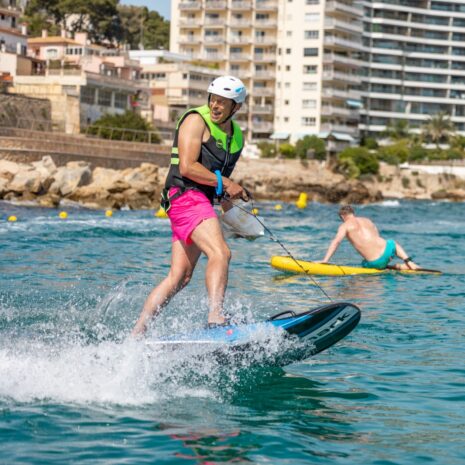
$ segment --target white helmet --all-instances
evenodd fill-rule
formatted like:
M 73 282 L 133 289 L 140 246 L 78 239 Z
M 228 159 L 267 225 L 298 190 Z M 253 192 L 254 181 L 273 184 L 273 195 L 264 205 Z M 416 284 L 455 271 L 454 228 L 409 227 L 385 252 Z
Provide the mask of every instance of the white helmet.
M 222 76 L 217 78 L 211 82 L 208 88 L 208 93 L 218 95 L 232 100 L 237 103 L 244 103 L 247 94 L 245 87 L 241 80 L 232 76 Z

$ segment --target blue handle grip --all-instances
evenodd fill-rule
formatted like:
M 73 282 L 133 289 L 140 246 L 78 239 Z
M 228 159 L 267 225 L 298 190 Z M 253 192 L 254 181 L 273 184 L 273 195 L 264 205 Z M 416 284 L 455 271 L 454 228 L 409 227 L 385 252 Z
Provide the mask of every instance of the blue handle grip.
M 216 194 L 217 196 L 221 196 L 223 193 L 223 185 L 221 172 L 218 170 L 217 170 L 214 172 L 217 178 Z

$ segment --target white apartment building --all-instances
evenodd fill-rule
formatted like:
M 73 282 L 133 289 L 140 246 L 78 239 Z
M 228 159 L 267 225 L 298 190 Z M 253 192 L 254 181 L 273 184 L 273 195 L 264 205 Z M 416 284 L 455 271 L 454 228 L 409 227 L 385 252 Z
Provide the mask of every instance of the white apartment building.
M 465 132 L 465 0 L 391 0 L 377 1 L 364 1 L 364 30 L 363 37 L 366 54 L 366 72 L 363 78 L 363 95 L 364 105 L 360 129 L 370 134 L 375 135 L 384 129 L 389 122 L 395 120 L 407 120 L 412 128 L 421 126 L 429 117 L 442 111 L 449 114 L 458 131 Z
M 247 104 L 236 118 L 245 131 L 248 140 L 266 139 L 272 134 L 275 105 L 277 46 L 278 9 L 280 0 L 173 0 L 171 4 L 171 51 L 189 55 L 194 63 L 213 66 L 223 74 L 232 74 L 243 80 L 250 94 Z
M 151 105 L 153 109 L 153 118 L 157 124 L 175 123 L 183 112 L 190 108 L 206 104 L 208 98 L 207 89 L 211 81 L 222 74 L 219 70 L 211 68 L 198 66 L 190 63 L 190 57 L 182 54 L 169 52 L 164 50 L 132 50 L 128 53 L 131 58 L 139 61 L 141 68 L 141 78 L 149 82 Z
M 275 131 L 273 137 L 279 139 L 289 139 L 293 142 L 302 137 L 313 134 L 323 138 L 332 138 L 333 148 L 353 142 L 358 138 L 359 110 L 361 106 L 360 84 L 361 80 L 362 22 L 363 10 L 358 2 L 342 0 L 283 0 L 280 4 L 278 24 L 278 51 L 274 125 Z
M 196 62 L 213 64 L 222 72 L 231 73 L 243 79 L 250 93 L 248 108 L 240 122 L 247 131 L 248 140 L 271 138 L 294 141 L 308 134 L 331 139 L 335 149 L 358 140 L 362 134 L 379 135 L 389 123 L 397 119 L 407 120 L 411 127 L 419 127 L 432 116 L 441 111 L 448 113 L 459 131 L 465 132 L 465 0 L 176 0 L 172 0 L 171 46 L 173 51 L 186 53 Z

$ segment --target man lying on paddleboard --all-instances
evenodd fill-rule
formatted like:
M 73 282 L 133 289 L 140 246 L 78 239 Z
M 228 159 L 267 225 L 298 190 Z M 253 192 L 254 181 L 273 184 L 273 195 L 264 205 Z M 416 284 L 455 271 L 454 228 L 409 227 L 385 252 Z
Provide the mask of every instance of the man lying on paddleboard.
M 381 237 L 376 226 L 370 219 L 356 216 L 353 207 L 346 205 L 339 208 L 339 215 L 343 223 L 339 228 L 337 233 L 330 245 L 324 258 L 321 263 L 327 263 L 333 255 L 344 238 L 347 238 L 360 255 L 364 258 L 362 266 L 367 268 L 386 269 L 389 263 L 396 255 L 405 263 L 393 265 L 394 269 L 405 270 L 410 269 L 414 270 L 420 268 L 411 259 L 402 247 L 392 239 L 386 240 Z

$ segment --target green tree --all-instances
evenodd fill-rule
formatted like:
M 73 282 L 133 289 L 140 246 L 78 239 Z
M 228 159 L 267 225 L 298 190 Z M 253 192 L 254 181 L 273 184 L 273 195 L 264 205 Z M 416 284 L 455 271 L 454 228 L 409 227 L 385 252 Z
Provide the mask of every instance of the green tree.
M 425 141 L 428 142 L 433 143 L 437 146 L 442 143 L 447 143 L 450 141 L 451 137 L 455 131 L 455 128 L 448 114 L 441 112 L 434 116 L 431 116 L 429 121 L 422 127 L 422 133 Z
M 358 177 L 364 174 L 377 174 L 379 170 L 379 163 L 375 155 L 371 154 L 365 147 L 348 147 L 341 152 L 338 156 L 338 162 L 336 166 L 337 170 L 351 177 Z
M 30 20 L 32 25 L 31 30 L 31 36 L 38 36 L 43 28 L 54 34 L 66 23 L 66 18 L 71 15 L 76 16 L 68 27 L 71 32 L 83 31 L 88 33 L 91 40 L 96 43 L 109 42 L 120 40 L 122 35 L 122 30 L 117 7 L 119 0 L 92 0 L 91 2 L 87 0 L 30 0 L 25 10 L 26 20 Z
M 314 157 L 319 160 L 324 160 L 326 156 L 326 149 L 324 140 L 314 135 L 308 135 L 303 138 L 298 140 L 295 147 L 296 155 L 299 158 L 303 159 L 307 158 L 307 154 L 309 150 L 314 151 Z
M 160 138 L 151 124 L 142 117 L 133 111 L 128 110 L 123 114 L 105 114 L 91 125 L 87 132 L 94 135 L 107 139 L 146 142 L 150 141 L 156 143 L 160 142 Z
M 295 147 L 292 144 L 288 143 L 282 143 L 279 147 L 279 151 L 283 156 L 285 158 L 291 159 L 296 157 L 296 151 Z
M 120 5 L 118 9 L 121 22 L 123 40 L 130 45 L 133 49 L 141 46 L 145 49 L 169 49 L 169 31 L 170 23 L 155 11 L 150 11 L 145 7 L 140 7 L 124 5 Z
M 409 141 L 405 139 L 401 139 L 394 143 L 386 146 L 383 146 L 378 149 L 377 156 L 378 159 L 392 165 L 397 165 L 406 161 L 407 161 L 409 154 Z
M 405 139 L 410 137 L 409 129 L 409 125 L 408 121 L 404 120 L 397 120 L 397 119 L 390 122 L 387 126 L 385 130 L 382 134 L 383 136 L 393 140 Z
M 266 141 L 262 141 L 257 144 L 257 145 L 260 151 L 260 157 L 263 158 L 275 158 L 277 154 L 276 151 L 275 144 Z

